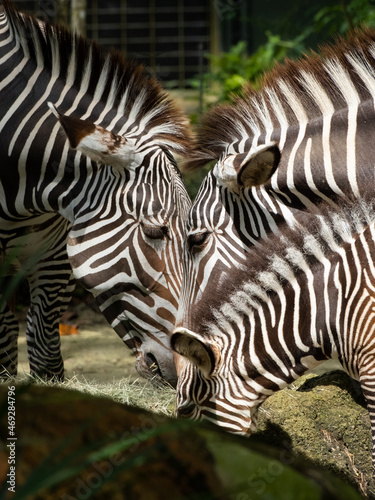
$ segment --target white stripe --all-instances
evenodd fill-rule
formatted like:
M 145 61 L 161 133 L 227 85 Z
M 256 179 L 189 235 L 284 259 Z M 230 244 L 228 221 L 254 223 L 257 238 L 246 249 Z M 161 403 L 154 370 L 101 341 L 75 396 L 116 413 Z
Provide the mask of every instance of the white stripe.
M 304 164 L 305 172 L 307 183 L 311 190 L 315 193 L 326 202 L 334 207 L 337 207 L 337 205 L 331 198 L 327 196 L 318 189 L 315 183 L 312 172 L 311 167 L 311 162 L 312 140 L 313 139 L 309 138 L 306 144 Z M 314 204 L 310 204 L 309 209 L 313 212 L 319 212 L 318 207 Z
M 363 81 L 371 95 L 375 97 L 375 73 L 374 69 L 371 64 L 368 60 L 364 60 L 364 55 L 362 52 L 360 57 L 356 54 L 349 53 L 346 56 L 347 59 L 353 67 L 356 72 Z
M 351 185 L 352 191 L 356 198 L 360 198 L 360 193 L 357 181 L 356 170 L 357 172 L 356 163 L 356 143 L 357 121 L 357 117 L 359 102 L 358 100 L 357 106 L 349 106 L 348 119 L 347 144 L 346 143 L 347 153 L 347 164 L 348 178 Z
M 332 59 L 325 62 L 324 67 L 327 72 L 332 79 L 348 105 L 348 119 L 347 150 L 347 169 L 348 179 L 351 185 L 354 194 L 357 196 L 359 192 L 357 183 L 356 174 L 355 147 L 356 122 L 358 107 L 360 103 L 360 98 L 357 92 L 354 84 L 347 70 L 336 60 Z
M 2 119 L 0 125 L 0 133 L 4 127 L 9 120 L 11 120 L 17 109 L 21 107 L 24 101 L 28 99 L 30 94 L 30 89 L 34 87 L 35 83 L 42 72 L 44 68 L 40 67 L 37 67 L 32 76 L 28 81 L 27 85 L 18 97 L 5 115 Z M 10 151 L 8 151 L 9 157 L 10 155 Z M 11 75 L 15 72 L 13 71 Z M 24 64 L 22 68 L 23 70 Z M 0 89 L 1 91 L 1 84 Z
M 28 62 L 29 61 L 28 57 L 24 57 L 16 67 L 14 68 L 12 72 L 7 75 L 7 77 L 0 81 L 0 91 L 4 89 L 7 85 L 11 84 L 16 77 L 24 68 Z

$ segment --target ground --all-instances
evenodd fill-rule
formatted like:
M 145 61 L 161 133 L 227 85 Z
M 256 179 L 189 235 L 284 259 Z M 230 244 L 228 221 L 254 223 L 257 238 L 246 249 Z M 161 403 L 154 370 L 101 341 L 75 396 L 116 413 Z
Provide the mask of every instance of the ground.
M 124 378 L 135 379 L 140 379 L 135 369 L 135 357 L 106 321 L 102 314 L 82 304 L 74 308 L 79 318 L 73 320 L 78 322 L 78 334 L 61 336 L 61 347 L 64 361 L 66 378 L 70 378 L 75 376 L 79 379 L 83 379 L 106 383 L 118 381 Z M 26 311 L 17 314 L 20 321 L 19 352 L 19 373 L 29 373 L 25 333 L 26 327 Z
M 107 383 L 116 382 L 126 378 L 131 381 L 137 379 L 142 381 L 135 369 L 135 358 L 131 351 L 108 324 L 102 314 L 81 302 L 79 305 L 69 309 L 79 316 L 74 320 L 78 323 L 78 334 L 61 336 L 61 346 L 64 362 L 66 378 L 76 377 L 80 380 L 93 381 L 101 383 Z M 19 351 L 19 366 L 18 370 L 20 374 L 29 372 L 25 334 L 26 326 L 26 310 L 18 313 L 20 324 Z M 317 368 L 314 373 L 319 374 L 331 369 L 339 368 L 335 362 L 329 361 Z
M 257 432 L 250 439 L 252 445 L 259 443 L 263 446 L 269 444 L 279 446 L 279 462 L 276 477 L 286 467 L 282 458 L 293 452 L 296 460 L 310 460 L 323 470 L 333 472 L 354 485 L 360 493 L 375 499 L 375 486 L 372 478 L 370 425 L 367 410 L 363 401 L 357 401 L 361 391 L 343 372 L 333 372 L 321 377 L 307 375 L 288 388 L 273 395 L 262 405 Z M 82 390 L 76 385 L 77 380 L 86 384 L 82 391 L 102 395 L 100 384 L 106 384 L 114 394 L 105 392 L 113 399 L 141 408 L 145 408 L 157 414 L 172 415 L 174 403 L 174 391 L 158 391 L 138 375 L 134 367 L 135 359 L 131 352 L 106 322 L 101 314 L 81 303 L 74 308 L 77 315 L 78 334 L 61 337 L 62 349 L 66 372 L 66 377 L 76 390 Z M 24 313 L 21 324 L 19 344 L 19 370 L 20 374 L 29 372 L 26 349 Z M 263 484 L 263 469 L 256 465 L 251 476 L 258 479 L 251 484 Z M 338 367 L 333 361 L 320 365 L 318 373 Z M 74 418 L 81 414 L 77 406 Z M 137 381 L 129 387 L 128 381 Z M 276 478 L 272 477 L 271 488 Z M 55 421 L 55 416 L 50 420 Z

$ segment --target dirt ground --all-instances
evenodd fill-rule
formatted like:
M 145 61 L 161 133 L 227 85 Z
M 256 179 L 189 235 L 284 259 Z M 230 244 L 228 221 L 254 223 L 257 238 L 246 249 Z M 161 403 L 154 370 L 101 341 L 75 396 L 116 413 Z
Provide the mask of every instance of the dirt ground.
M 66 379 L 75 377 L 79 380 L 84 380 L 102 383 L 111 383 L 127 378 L 130 382 L 134 380 L 143 381 L 135 369 L 135 357 L 105 320 L 101 313 L 96 311 L 82 303 L 70 309 L 75 312 L 78 317 L 74 319 L 78 324 L 78 334 L 61 336 L 61 345 L 65 368 Z M 19 373 L 29 373 L 25 333 L 26 327 L 26 310 L 17 315 L 20 322 L 19 351 Z M 312 371 L 317 374 L 340 368 L 336 361 L 327 361 Z
M 73 309 L 77 316 L 73 321 L 78 323 L 78 334 L 61 336 L 61 346 L 65 368 L 65 374 L 67 378 L 75 377 L 102 383 L 108 383 L 126 378 L 130 380 L 140 379 L 135 369 L 135 357 L 109 325 L 101 314 L 82 304 Z M 29 373 L 25 332 L 26 328 L 26 310 L 17 314 L 20 324 L 19 349 L 19 361 L 18 370 L 19 374 Z

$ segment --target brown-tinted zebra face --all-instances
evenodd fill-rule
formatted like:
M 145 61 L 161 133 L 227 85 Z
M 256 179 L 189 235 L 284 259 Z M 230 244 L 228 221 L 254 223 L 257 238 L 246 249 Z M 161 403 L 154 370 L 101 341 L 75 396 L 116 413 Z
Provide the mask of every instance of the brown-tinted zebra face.
M 256 395 L 252 393 L 253 399 L 247 399 L 241 388 L 243 384 L 243 377 L 239 376 L 231 363 L 226 367 L 221 355 L 222 346 L 212 338 L 208 339 L 200 335 L 184 329 L 177 329 L 171 338 L 173 348 L 178 354 L 176 361 L 178 374 L 176 405 L 176 416 L 196 420 L 202 419 L 212 422 L 230 432 L 245 435 L 250 434 L 255 427 L 256 415 L 258 403 Z
M 254 413 L 261 400 L 255 388 L 246 389 L 245 379 L 251 379 L 234 355 L 235 334 L 230 340 L 233 346 L 219 345 L 224 336 L 219 335 L 218 340 L 210 328 L 216 323 L 212 312 L 217 305 L 225 304 L 229 290 L 225 285 L 233 269 L 240 269 L 246 265 L 249 248 L 256 242 L 261 233 L 255 222 L 257 218 L 253 210 L 255 199 L 248 188 L 262 184 L 268 180 L 279 164 L 281 153 L 274 143 L 254 147 L 247 153 L 230 154 L 219 161 L 205 179 L 189 213 L 184 255 L 184 277 L 178 314 L 177 327 L 171 340 L 173 348 L 183 359 L 178 361 L 177 415 L 211 420 L 233 432 L 248 433 L 254 425 Z
M 182 248 L 184 236 L 184 223 L 190 203 L 179 173 L 169 156 L 159 148 L 154 147 L 134 155 L 132 167 L 122 170 L 103 167 L 95 173 L 102 178 L 96 184 L 98 190 L 94 198 L 101 201 L 96 205 L 94 201 L 81 216 L 77 218 L 69 236 L 68 252 L 75 276 L 94 296 L 99 307 L 110 324 L 136 356 L 136 368 L 141 375 L 148 377 L 161 377 L 173 385 L 176 385 L 176 373 L 172 353 L 169 346 L 169 334 L 174 328 L 182 277 Z

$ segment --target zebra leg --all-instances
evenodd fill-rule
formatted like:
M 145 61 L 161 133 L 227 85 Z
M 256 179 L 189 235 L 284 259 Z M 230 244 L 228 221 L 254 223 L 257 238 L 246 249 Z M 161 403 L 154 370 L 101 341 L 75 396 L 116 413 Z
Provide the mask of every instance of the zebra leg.
M 19 326 L 17 320 L 0 293 L 0 380 L 5 380 L 12 376 L 17 375 L 18 353 L 17 340 L 18 342 Z
M 70 268 L 59 269 L 58 274 L 54 279 L 50 276 L 50 281 L 45 279 L 50 275 L 45 270 L 39 269 L 39 273 L 34 273 L 33 278 L 29 280 L 31 302 L 27 318 L 27 329 L 26 333 L 30 371 L 31 375 L 50 380 L 64 380 L 64 369 L 60 346 L 59 323 L 61 315 L 67 307 L 74 289 L 75 284 Z

